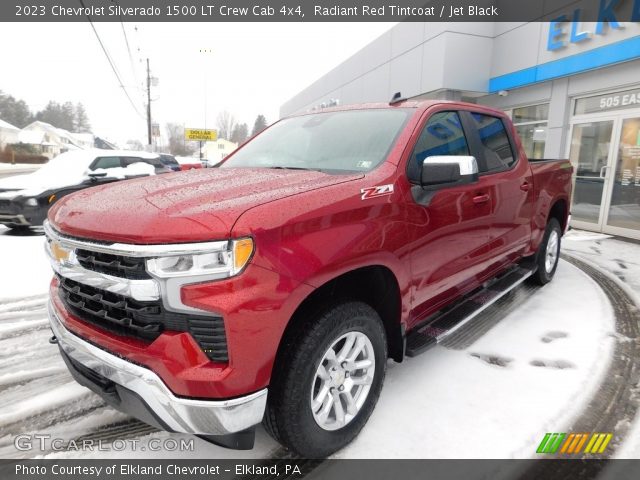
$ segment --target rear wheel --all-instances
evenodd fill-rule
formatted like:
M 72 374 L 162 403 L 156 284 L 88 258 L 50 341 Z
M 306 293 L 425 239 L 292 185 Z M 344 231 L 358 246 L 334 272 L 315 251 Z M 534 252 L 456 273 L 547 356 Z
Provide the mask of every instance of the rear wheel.
M 541 285 L 544 285 L 552 280 L 557 268 L 560 252 L 562 230 L 557 219 L 551 218 L 548 223 L 541 243 L 536 254 L 536 259 L 537 271 L 532 277 L 535 282 Z
M 386 368 L 386 341 L 384 328 L 377 312 L 368 305 L 360 302 L 348 302 L 330 308 L 312 318 L 288 343 L 269 389 L 268 403 L 264 422 L 268 432 L 286 447 L 304 457 L 311 458 L 325 457 L 345 446 L 354 439 L 367 421 L 374 408 L 381 390 Z

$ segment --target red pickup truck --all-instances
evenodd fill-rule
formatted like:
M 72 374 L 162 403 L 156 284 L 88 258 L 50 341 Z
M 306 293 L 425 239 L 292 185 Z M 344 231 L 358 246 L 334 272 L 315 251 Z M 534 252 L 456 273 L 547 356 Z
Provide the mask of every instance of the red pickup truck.
M 121 182 L 72 194 L 51 208 L 46 226 L 47 248 L 54 269 L 49 310 L 53 338 L 74 377 L 117 408 L 164 430 L 194 434 L 232 448 L 252 448 L 255 425 L 262 421 L 273 438 L 304 457 L 323 457 L 343 447 L 357 435 L 372 413 L 382 387 L 388 357 L 398 362 L 439 342 L 496 299 L 528 278 L 544 285 L 555 275 L 562 234 L 568 226 L 572 168 L 565 160 L 529 161 L 509 118 L 503 112 L 472 104 L 437 101 L 419 102 L 400 100 L 389 103 L 335 108 L 284 118 L 229 155 L 221 167 Z

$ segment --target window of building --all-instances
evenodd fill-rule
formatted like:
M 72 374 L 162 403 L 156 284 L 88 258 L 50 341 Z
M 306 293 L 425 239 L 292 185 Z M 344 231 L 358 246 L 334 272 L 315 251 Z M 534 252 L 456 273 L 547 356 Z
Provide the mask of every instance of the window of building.
M 422 164 L 427 157 L 439 155 L 469 155 L 469 151 L 467 143 L 458 113 L 449 111 L 447 112 L 439 112 L 430 117 L 421 134 L 417 142 L 407 171 L 408 177 L 412 182 L 419 182 L 421 174 Z
M 549 104 L 534 105 L 512 109 L 512 120 L 516 130 L 522 142 L 524 150 L 528 157 L 534 159 L 543 159 L 546 141 Z
M 510 168 L 513 164 L 515 159 L 507 133 L 504 124 L 500 118 L 473 112 L 472 111 L 471 116 L 477 129 L 483 148 L 484 166 L 481 161 L 480 167 L 481 171 L 500 171 Z

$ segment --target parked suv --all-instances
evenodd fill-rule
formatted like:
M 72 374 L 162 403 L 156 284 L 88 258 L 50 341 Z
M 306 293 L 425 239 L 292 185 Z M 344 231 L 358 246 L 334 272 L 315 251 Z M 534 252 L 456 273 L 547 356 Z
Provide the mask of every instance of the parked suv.
M 262 421 L 269 433 L 286 447 L 305 457 L 325 457 L 352 441 L 370 417 L 383 385 L 388 357 L 399 362 L 436 344 L 482 309 L 528 278 L 543 285 L 552 279 L 557 268 L 561 237 L 568 224 L 572 168 L 567 160 L 528 161 L 510 118 L 500 111 L 467 103 L 398 101 L 388 104 L 340 107 L 283 119 L 244 144 L 215 169 L 118 183 L 67 197 L 50 211 L 46 232 L 54 277 L 51 284 L 50 321 L 54 337 L 73 376 L 117 408 L 164 430 L 190 433 L 233 448 L 251 448 L 255 425 Z
M 42 225 L 50 207 L 62 198 L 70 193 L 87 188 L 124 179 L 169 172 L 170 170 L 162 165 L 157 155 L 141 152 L 91 149 L 64 153 L 54 158 L 33 173 L 11 177 L 0 180 L 0 224 L 16 230 Z

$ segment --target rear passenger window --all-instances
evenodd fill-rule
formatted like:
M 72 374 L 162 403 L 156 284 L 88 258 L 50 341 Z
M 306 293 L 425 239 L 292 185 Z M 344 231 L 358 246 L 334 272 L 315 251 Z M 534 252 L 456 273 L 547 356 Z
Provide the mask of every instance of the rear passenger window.
M 116 168 L 121 166 L 120 157 L 101 157 L 96 160 L 92 170 L 101 169 L 105 169 Z
M 480 171 L 487 172 L 506 170 L 513 165 L 515 160 L 507 132 L 501 119 L 496 117 L 472 112 L 471 116 L 478 131 L 482 147 L 482 152 L 485 162 L 480 162 Z
M 421 134 L 417 142 L 410 160 L 407 173 L 409 180 L 415 183 L 420 181 L 422 164 L 427 157 L 432 156 L 450 155 L 459 156 L 469 155 L 469 151 L 467 143 L 458 113 L 454 112 L 439 112 L 430 117 Z

